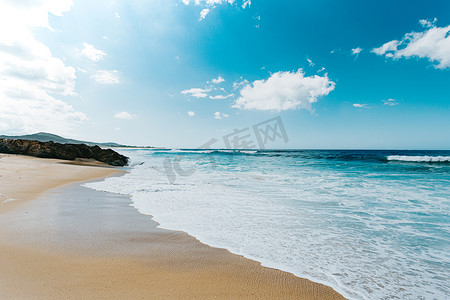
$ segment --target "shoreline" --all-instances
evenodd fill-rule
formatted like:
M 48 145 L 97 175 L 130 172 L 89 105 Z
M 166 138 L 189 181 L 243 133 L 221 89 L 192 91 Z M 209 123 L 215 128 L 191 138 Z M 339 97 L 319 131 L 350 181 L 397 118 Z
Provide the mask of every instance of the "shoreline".
M 3 283 L 7 280 L 9 284 L 0 284 L 0 293 L 8 298 L 15 286 L 18 298 L 26 297 L 25 292 L 20 290 L 21 282 L 26 282 L 29 295 L 80 297 L 125 297 L 186 298 L 196 297 L 211 298 L 246 298 L 250 297 L 265 298 L 344 299 L 331 288 L 276 269 L 264 267 L 258 262 L 233 254 L 227 250 L 210 247 L 186 233 L 156 228 L 159 224 L 149 216 L 141 214 L 132 207 L 130 197 L 96 191 L 78 185 L 84 180 L 73 180 L 71 184 L 60 183 L 41 193 L 26 193 L 30 198 L 6 211 L 0 207 L 0 226 L 4 229 L 0 235 L 1 270 L 12 270 L 1 275 Z M 118 174 L 120 170 L 102 168 L 102 176 L 95 170 L 88 181 Z M 86 170 L 86 166 L 65 165 L 64 167 Z M 61 274 L 67 267 L 70 271 L 69 276 Z M 43 164 L 57 164 L 46 159 Z M 69 279 L 76 278 L 76 285 Z M 47 272 L 38 272 L 44 267 Z M 3 294 L 6 288 L 10 293 Z M 31 201 L 33 195 L 38 199 Z

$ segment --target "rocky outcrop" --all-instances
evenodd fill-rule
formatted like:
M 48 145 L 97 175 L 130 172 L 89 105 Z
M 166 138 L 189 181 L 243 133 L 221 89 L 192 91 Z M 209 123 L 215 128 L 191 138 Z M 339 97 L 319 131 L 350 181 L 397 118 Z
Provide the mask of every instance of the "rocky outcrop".
M 114 166 L 124 166 L 128 164 L 128 158 L 110 149 L 103 149 L 98 146 L 88 146 L 84 144 L 63 144 L 51 142 L 41 142 L 32 140 L 10 139 L 0 139 L 0 153 L 15 154 L 27 155 L 44 158 L 50 158 L 67 160 L 84 159 L 93 159 Z

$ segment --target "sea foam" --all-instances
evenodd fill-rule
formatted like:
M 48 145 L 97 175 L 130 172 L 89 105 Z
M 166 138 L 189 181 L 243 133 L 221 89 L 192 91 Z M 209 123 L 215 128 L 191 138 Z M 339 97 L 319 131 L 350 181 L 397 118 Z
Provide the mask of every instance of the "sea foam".
M 392 161 L 417 162 L 450 162 L 450 156 L 416 156 L 396 155 L 391 155 L 387 157 L 387 160 Z

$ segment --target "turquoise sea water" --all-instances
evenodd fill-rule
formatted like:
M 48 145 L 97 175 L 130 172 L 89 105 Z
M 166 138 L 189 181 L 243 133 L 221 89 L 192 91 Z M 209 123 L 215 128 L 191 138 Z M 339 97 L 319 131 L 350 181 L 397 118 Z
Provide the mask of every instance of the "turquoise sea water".
M 294 150 L 274 151 L 234 150 L 119 150 L 131 158 L 132 163 L 129 174 L 86 185 L 95 189 L 131 195 L 134 205 L 139 212 L 153 216 L 163 228 L 186 231 L 208 245 L 226 248 L 232 252 L 260 261 L 264 265 L 281 269 L 311 280 L 329 285 L 345 296 L 354 299 L 449 299 L 450 293 L 450 151 L 356 151 Z

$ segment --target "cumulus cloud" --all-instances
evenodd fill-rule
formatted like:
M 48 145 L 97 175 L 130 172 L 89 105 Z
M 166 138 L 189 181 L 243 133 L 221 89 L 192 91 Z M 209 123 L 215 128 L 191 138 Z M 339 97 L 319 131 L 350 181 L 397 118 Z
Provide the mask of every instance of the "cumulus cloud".
M 256 110 L 279 111 L 299 109 L 303 109 L 312 110 L 312 103 L 317 102 L 318 98 L 329 94 L 335 87 L 335 83 L 329 80 L 327 73 L 323 76 L 313 76 L 305 77 L 301 68 L 296 72 L 278 72 L 271 75 L 269 79 L 265 80 L 257 80 L 250 84 L 246 84 L 240 91 L 240 96 L 232 107 L 249 110 Z
M 395 106 L 399 104 L 398 103 L 397 100 L 390 98 L 391 99 L 383 100 L 382 99 L 383 105 L 391 106 Z
M 221 77 L 221 76 L 217 76 L 219 77 L 215 79 L 212 79 L 212 83 L 217 84 L 219 84 L 225 81 L 226 80 Z
M 129 113 L 125 111 L 123 111 L 118 113 L 113 117 L 120 119 L 130 120 L 133 119 L 133 116 Z
M 68 0 L 35 0 L 32 5 L 26 5 L 19 1 L 0 1 L 0 8 L 0 39 L 0 131 L 15 134 L 31 133 L 38 131 L 49 131 L 63 134 L 68 133 L 73 126 L 87 120 L 86 115 L 78 111 L 58 97 L 75 95 L 75 68 L 65 65 L 62 60 L 54 56 L 46 45 L 36 39 L 33 34 L 33 28 L 46 28 L 52 30 L 49 21 L 49 14 L 60 16 L 71 8 L 72 1 Z
M 367 108 L 367 104 L 363 104 L 355 103 L 352 105 L 356 108 Z
M 228 116 L 230 115 L 223 113 L 219 112 L 215 112 L 214 114 L 214 118 L 217 119 L 221 119 L 230 117 Z
M 97 49 L 92 45 L 87 43 L 83 43 L 83 47 L 82 54 L 84 55 L 91 60 L 96 62 L 100 60 L 105 56 L 107 55 L 104 51 Z
M 415 57 L 420 58 L 425 58 L 432 62 L 435 68 L 441 69 L 450 68 L 450 25 L 445 27 L 437 27 L 435 24 L 437 20 L 435 18 L 433 21 L 423 20 L 418 21 L 424 28 L 424 30 L 420 32 L 412 32 L 405 34 L 401 40 L 393 40 L 386 43 L 379 47 L 372 50 L 372 52 L 378 55 L 384 55 L 385 57 L 395 59 L 406 58 L 406 59 Z
M 199 88 L 192 88 L 190 89 L 189 89 L 181 91 L 181 93 L 185 95 L 190 96 L 197 98 L 205 98 L 209 95 L 207 93 L 211 90 L 207 90 Z
M 195 112 L 191 111 L 188 111 L 187 113 L 189 117 L 194 117 L 195 116 Z
M 99 70 L 93 75 L 89 77 L 97 81 L 98 83 L 103 84 L 116 84 L 120 83 L 120 81 L 117 70 Z

